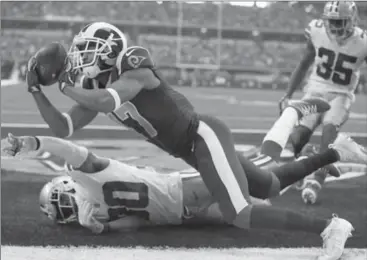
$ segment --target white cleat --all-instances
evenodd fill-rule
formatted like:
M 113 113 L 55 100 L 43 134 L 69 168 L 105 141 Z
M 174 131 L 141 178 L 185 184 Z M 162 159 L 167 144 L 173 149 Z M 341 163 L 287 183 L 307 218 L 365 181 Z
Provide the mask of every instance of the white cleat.
M 301 194 L 303 202 L 306 204 L 315 204 L 318 198 L 318 194 L 321 189 L 321 185 L 318 181 L 309 179 L 308 181 L 306 178 L 305 183 L 305 188 L 303 189 Z
M 323 250 L 321 255 L 316 260 L 338 260 L 342 256 L 344 249 L 345 244 L 348 238 L 352 236 L 352 232 L 354 229 L 351 223 L 344 219 L 339 218 L 334 214 L 331 222 L 324 230 L 321 234 L 323 241 Z
M 329 145 L 329 148 L 331 148 L 337 151 L 339 155 L 340 159 L 341 162 L 358 163 L 363 164 L 367 164 L 367 149 L 360 145 L 356 143 L 353 139 L 348 136 L 344 134 L 339 134 L 337 138 L 334 142 L 334 143 Z

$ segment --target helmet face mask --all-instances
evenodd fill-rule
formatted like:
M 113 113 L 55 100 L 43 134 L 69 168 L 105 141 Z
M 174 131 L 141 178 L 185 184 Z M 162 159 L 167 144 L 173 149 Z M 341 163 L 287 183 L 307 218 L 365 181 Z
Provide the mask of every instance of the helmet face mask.
M 79 34 L 75 36 L 69 51 L 68 56 L 71 62 L 73 69 L 81 72 L 89 78 L 94 78 L 103 72 L 110 71 L 115 64 L 118 54 L 125 51 L 127 47 L 127 41 L 125 36 L 121 31 L 111 24 L 101 22 L 99 23 L 93 23 L 85 27 Z
M 86 68 L 91 67 L 98 65 L 99 59 L 103 59 L 108 56 L 113 52 L 110 44 L 106 41 L 102 39 L 94 38 L 91 39 L 78 34 L 74 39 L 71 47 L 69 53 L 69 57 L 71 61 L 73 69 L 82 71 Z
M 334 35 L 341 37 L 345 36 L 349 30 L 347 29 L 351 27 L 351 19 L 328 19 L 327 21 L 328 27 L 330 31 L 331 34 Z
M 63 176 L 54 179 L 54 180 L 46 184 L 42 189 L 40 195 L 40 209 L 47 217 L 55 222 L 60 224 L 64 224 L 78 221 L 77 220 L 77 215 L 78 209 L 75 196 L 76 190 L 74 186 L 74 181 L 69 177 Z
M 327 34 L 328 34 L 329 38 L 335 41 L 339 44 L 343 44 L 345 40 L 354 32 L 354 28 L 357 24 L 358 17 L 358 13 L 357 8 L 355 3 L 351 1 L 330 1 L 326 3 L 324 8 L 323 17 L 324 22 Z

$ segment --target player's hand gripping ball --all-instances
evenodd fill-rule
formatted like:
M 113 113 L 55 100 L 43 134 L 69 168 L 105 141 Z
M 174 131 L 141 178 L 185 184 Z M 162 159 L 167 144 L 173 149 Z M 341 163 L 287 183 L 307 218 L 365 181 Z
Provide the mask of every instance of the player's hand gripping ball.
M 60 76 L 64 70 L 66 66 L 67 62 L 67 52 L 63 46 L 59 43 L 54 42 L 43 47 L 38 51 L 36 53 L 28 62 L 27 82 L 29 87 L 33 84 L 34 85 L 50 86 L 58 82 Z

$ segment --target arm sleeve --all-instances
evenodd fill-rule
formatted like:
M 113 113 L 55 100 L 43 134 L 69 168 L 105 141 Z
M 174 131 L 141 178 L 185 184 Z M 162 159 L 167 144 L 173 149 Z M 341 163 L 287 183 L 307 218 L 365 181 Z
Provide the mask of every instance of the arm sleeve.
M 80 146 L 69 141 L 63 139 L 47 136 L 35 136 L 39 141 L 39 149 L 37 150 L 42 150 L 47 151 L 51 153 L 64 159 L 67 163 L 71 165 L 75 168 L 80 168 L 87 159 L 89 151 L 86 147 Z

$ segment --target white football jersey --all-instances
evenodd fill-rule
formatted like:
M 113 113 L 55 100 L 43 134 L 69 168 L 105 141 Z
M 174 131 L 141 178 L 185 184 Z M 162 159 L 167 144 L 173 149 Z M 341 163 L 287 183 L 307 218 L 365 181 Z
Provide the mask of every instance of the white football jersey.
M 90 202 L 98 205 L 98 211 L 94 216 L 101 221 L 111 221 L 129 215 L 134 215 L 142 217 L 157 225 L 178 224 L 182 224 L 183 207 L 182 182 L 179 173 L 165 174 L 161 174 L 151 170 L 134 167 L 115 160 L 110 159 L 110 163 L 108 167 L 102 171 L 96 173 L 90 174 L 83 173 L 79 171 L 73 171 L 69 174 L 75 182 L 79 183 L 85 190 L 83 196 Z
M 306 37 L 311 41 L 315 49 L 315 61 L 307 85 L 307 91 L 326 92 L 332 92 L 345 93 L 349 94 L 354 92 L 358 84 L 360 73 L 360 69 L 364 62 L 367 56 L 367 33 L 358 27 L 355 27 L 354 33 L 346 40 L 344 45 L 339 45 L 335 42 L 330 40 L 327 34 L 323 20 L 312 20 L 305 30 Z

